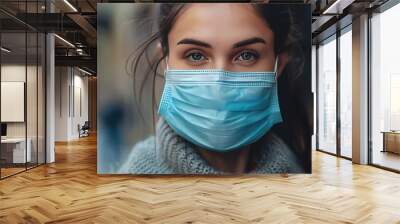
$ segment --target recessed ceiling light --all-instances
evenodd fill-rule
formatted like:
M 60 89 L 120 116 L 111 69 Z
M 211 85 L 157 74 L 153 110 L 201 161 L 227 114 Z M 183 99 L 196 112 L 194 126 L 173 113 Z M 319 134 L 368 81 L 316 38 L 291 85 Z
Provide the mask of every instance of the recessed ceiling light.
M 1 51 L 3 51 L 7 53 L 10 53 L 12 51 L 4 47 L 1 47 Z
M 74 45 L 70 42 L 60 36 L 56 34 L 53 35 L 65 43 L 73 48 L 75 48 L 75 45 Z
M 79 70 L 84 73 L 90 76 L 94 75 L 93 74 L 85 70 L 78 67 L 78 71 Z
M 339 10 L 341 11 L 353 2 L 355 0 L 336 0 L 325 10 L 324 11 L 322 14 L 340 14 L 343 12 L 339 12 Z M 340 9 L 341 7 L 342 9 Z
M 64 1 L 74 12 L 78 12 L 78 10 L 69 2 L 67 1 L 69 0 L 64 0 Z

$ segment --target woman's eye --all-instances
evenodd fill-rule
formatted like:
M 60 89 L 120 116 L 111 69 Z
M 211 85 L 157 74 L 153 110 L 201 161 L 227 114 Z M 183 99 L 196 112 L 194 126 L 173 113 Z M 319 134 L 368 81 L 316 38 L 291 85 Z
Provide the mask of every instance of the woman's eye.
M 247 51 L 245 51 L 241 53 L 236 57 L 236 59 L 234 60 L 247 62 L 255 60 L 258 58 L 258 54 L 257 54 L 253 52 Z
M 205 60 L 205 56 L 198 52 L 195 52 L 188 54 L 186 57 L 190 60 L 194 62 L 197 62 Z

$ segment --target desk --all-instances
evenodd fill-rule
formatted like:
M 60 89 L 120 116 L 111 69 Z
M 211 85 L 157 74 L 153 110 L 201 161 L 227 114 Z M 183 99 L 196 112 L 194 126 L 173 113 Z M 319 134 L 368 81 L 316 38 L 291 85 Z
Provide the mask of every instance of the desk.
M 382 132 L 383 134 L 383 152 L 390 152 L 400 154 L 400 131 L 385 131 L 387 132 Z
M 8 138 L 4 139 L 1 139 L 1 147 L 2 152 L 1 153 L 2 159 L 5 159 L 6 163 L 20 163 L 31 162 L 31 145 L 32 143 L 30 138 L 27 139 L 27 143 L 26 152 L 25 149 L 25 144 L 26 146 L 25 138 Z

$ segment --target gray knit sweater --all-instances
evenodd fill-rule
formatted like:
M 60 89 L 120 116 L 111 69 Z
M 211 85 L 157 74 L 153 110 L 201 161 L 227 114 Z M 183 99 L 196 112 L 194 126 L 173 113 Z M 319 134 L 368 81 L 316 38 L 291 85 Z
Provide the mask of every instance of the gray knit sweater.
M 176 134 L 164 119 L 160 118 L 157 124 L 156 133 L 156 137 L 152 136 L 136 144 L 133 149 L 124 165 L 120 168 L 120 173 L 143 174 L 223 174 L 223 172 L 217 170 L 208 164 L 197 151 L 199 148 Z M 255 168 L 250 172 L 255 174 L 278 173 L 302 173 L 304 171 L 296 156 L 283 140 L 276 135 L 270 132 L 263 140 L 264 147 L 261 150 Z

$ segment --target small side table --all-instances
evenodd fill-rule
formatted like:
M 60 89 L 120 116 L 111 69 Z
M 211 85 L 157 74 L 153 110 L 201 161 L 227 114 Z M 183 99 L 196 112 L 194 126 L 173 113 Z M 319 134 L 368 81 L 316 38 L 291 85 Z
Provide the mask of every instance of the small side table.
M 383 148 L 382 152 L 390 152 L 398 154 L 400 154 L 400 131 L 384 131 L 380 133 L 383 133 Z

